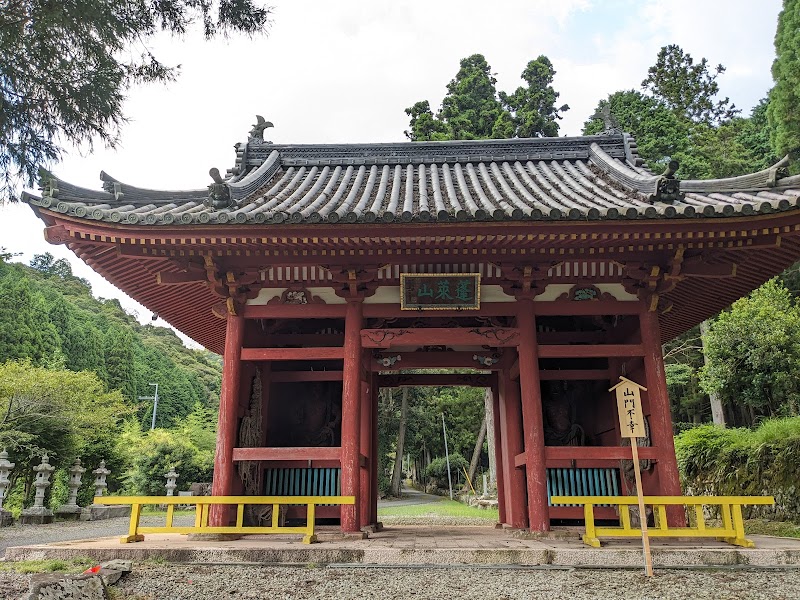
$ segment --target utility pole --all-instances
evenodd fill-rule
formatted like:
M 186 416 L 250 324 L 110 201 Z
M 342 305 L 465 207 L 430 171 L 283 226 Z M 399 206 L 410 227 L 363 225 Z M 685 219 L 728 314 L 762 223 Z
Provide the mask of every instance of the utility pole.
M 444 416 L 443 412 L 441 413 L 442 419 L 444 441 L 446 456 L 446 461 L 448 478 L 449 490 L 450 499 L 453 500 L 453 495 L 452 480 L 450 470 L 449 454 L 448 450 L 446 430 Z
M 157 409 L 158 403 L 158 383 L 150 383 L 149 385 L 155 387 L 154 394 L 153 396 L 141 396 L 137 398 L 140 400 L 154 400 L 153 408 L 151 424 L 151 431 L 155 429 Z

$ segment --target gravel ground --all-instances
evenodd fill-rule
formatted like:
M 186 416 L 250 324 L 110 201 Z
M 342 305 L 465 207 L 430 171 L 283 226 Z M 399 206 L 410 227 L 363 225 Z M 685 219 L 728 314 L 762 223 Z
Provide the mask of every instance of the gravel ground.
M 31 545 L 65 541 L 116 536 L 121 536 L 127 534 L 129 523 L 129 516 L 111 519 L 94 521 L 60 521 L 56 524 L 42 525 L 16 525 L 0 528 L 0 551 L 4 554 L 6 548 L 13 546 Z M 159 526 L 164 524 L 164 516 L 156 516 L 150 517 L 146 516 L 141 518 L 141 525 Z M 180 515 L 175 517 L 175 524 L 192 524 L 194 520 L 194 515 Z
M 547 599 L 667 600 L 704 599 L 792 600 L 800 598 L 800 578 L 797 571 L 745 571 L 739 570 L 657 571 L 654 578 L 646 578 L 640 571 L 583 570 L 544 570 L 453 568 L 442 569 L 420 568 L 335 568 L 181 565 L 134 565 L 134 571 L 113 587 L 113 598 L 120 600 L 186 600 L 235 598 L 239 600 L 271 598 L 314 599 L 336 600 L 373 597 L 383 599 L 406 598 L 478 600 Z M 5 599 L 18 598 L 28 590 L 28 575 L 0 573 L 0 592 Z

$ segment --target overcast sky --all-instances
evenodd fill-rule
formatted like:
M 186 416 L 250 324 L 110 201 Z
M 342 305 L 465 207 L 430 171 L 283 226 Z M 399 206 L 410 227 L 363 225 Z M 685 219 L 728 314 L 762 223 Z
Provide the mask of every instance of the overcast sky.
M 244 142 L 257 113 L 276 124 L 264 136 L 278 143 L 402 142 L 409 122 L 404 109 L 425 98 L 438 109 L 448 83 L 458 71 L 459 60 L 477 52 L 483 54 L 496 74 L 498 89 L 511 92 L 522 83 L 519 77 L 528 61 L 543 54 L 549 57 L 557 72 L 553 86 L 570 108 L 561 123 L 560 135 L 577 135 L 599 100 L 618 90 L 638 89 L 661 46 L 676 43 L 697 60 L 705 56 L 712 65 L 723 64 L 728 70 L 719 80 L 722 95 L 730 97 L 745 115 L 772 87 L 770 68 L 774 55 L 773 42 L 780 0 L 615 0 L 437 1 L 274 0 L 274 21 L 269 36 L 253 40 L 241 38 L 203 42 L 198 34 L 182 39 L 158 38 L 150 46 L 165 63 L 182 65 L 180 78 L 168 86 L 155 85 L 130 90 L 125 110 L 128 120 L 115 151 L 100 147 L 73 152 L 51 170 L 74 184 L 100 189 L 99 172 L 103 170 L 128 184 L 155 189 L 200 188 L 210 183 L 208 169 L 215 166 L 223 172 L 234 163 L 233 143 Z M 24 254 L 16 260 L 29 261 L 33 254 L 47 252 L 70 259 L 76 274 L 91 279 L 96 296 L 119 297 L 124 306 L 149 322 L 150 313 L 104 281 L 67 250 L 44 243 L 41 223 L 26 205 L 0 207 L 0 246 Z

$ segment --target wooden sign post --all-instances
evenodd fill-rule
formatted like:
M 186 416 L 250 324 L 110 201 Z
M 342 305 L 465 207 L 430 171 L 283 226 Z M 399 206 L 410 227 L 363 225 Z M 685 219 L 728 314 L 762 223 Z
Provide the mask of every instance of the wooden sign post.
M 620 426 L 621 436 L 631 438 L 631 447 L 639 509 L 640 523 L 645 561 L 645 572 L 648 577 L 653 575 L 652 561 L 647 530 L 647 516 L 645 510 L 638 453 L 638 447 L 637 438 L 646 437 L 646 433 L 641 403 L 641 396 L 640 391 L 646 388 L 620 375 L 620 382 L 608 390 L 616 392 L 617 403 Z M 623 510 L 629 510 L 625 506 Z

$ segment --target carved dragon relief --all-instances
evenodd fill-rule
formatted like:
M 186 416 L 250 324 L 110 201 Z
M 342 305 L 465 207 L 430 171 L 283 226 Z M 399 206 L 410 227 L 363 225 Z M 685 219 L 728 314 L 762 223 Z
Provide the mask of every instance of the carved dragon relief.
M 520 336 L 519 330 L 514 328 L 471 328 L 468 331 L 486 338 L 488 342 L 488 346 L 493 347 L 499 345 L 506 345 L 510 342 L 517 340 Z

